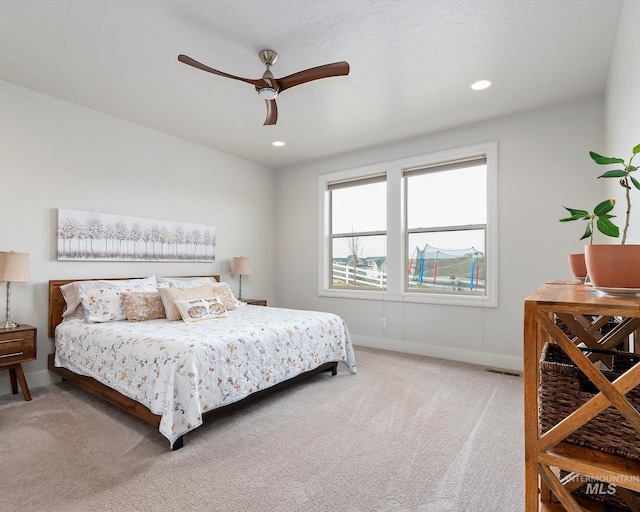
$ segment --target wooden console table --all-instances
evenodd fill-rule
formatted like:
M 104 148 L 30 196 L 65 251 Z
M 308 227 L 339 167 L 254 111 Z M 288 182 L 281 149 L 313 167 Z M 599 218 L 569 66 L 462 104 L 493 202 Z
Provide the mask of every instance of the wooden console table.
M 610 406 L 615 407 L 640 434 L 640 414 L 626 398 L 625 394 L 640 385 L 640 363 L 633 366 L 611 384 L 599 369 L 598 354 L 588 352 L 588 348 L 612 349 L 633 338 L 631 350 L 640 352 L 640 337 L 629 336 L 640 329 L 640 295 L 610 296 L 577 282 L 558 281 L 545 284 L 524 301 L 524 410 L 525 458 L 525 512 L 542 511 L 565 511 L 603 510 L 602 504 L 581 499 L 570 492 L 577 487 L 574 478 L 560 478 L 560 470 L 580 477 L 595 479 L 615 487 L 618 496 L 626 502 L 631 510 L 640 510 L 640 500 L 627 490 L 640 491 L 640 462 L 565 442 L 567 437 Z M 542 435 L 539 426 L 539 396 L 541 352 L 546 342 L 556 343 L 595 386 L 597 394 Z M 613 318 L 617 320 L 614 328 L 603 334 L 602 326 Z

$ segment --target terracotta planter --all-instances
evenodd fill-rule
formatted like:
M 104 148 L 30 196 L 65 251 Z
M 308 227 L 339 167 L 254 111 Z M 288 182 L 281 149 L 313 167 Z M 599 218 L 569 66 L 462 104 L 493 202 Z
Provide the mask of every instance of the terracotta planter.
M 585 279 L 587 272 L 585 257 L 584 253 L 577 254 L 568 254 L 568 260 L 571 271 L 574 277 L 580 279 Z
M 623 245 L 605 244 L 594 244 L 585 246 L 585 257 L 587 270 L 590 280 L 594 286 L 604 288 L 640 288 L 640 245 L 628 244 Z
M 568 254 L 567 258 L 569 261 L 569 267 L 571 270 L 571 272 L 576 279 L 584 279 L 587 275 L 587 265 L 584 258 L 584 253 L 578 254 Z

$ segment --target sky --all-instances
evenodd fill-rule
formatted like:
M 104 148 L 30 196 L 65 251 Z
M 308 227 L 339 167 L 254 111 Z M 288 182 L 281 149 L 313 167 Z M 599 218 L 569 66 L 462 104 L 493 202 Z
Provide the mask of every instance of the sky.
M 408 177 L 407 214 L 409 228 L 437 227 L 486 223 L 486 174 L 484 165 L 443 172 L 434 172 Z M 359 231 L 385 231 L 387 210 L 386 183 L 382 182 L 356 187 L 343 188 L 332 191 L 332 233 L 349 233 Z M 409 240 L 408 255 L 409 259 L 417 246 L 422 249 L 426 244 L 444 249 L 465 249 L 473 247 L 484 253 L 484 232 L 479 230 L 457 232 L 412 234 Z M 385 237 L 360 237 L 360 244 L 363 248 L 361 257 L 386 255 L 384 243 Z M 348 239 L 334 241 L 333 257 L 345 257 L 350 255 Z M 398 200 L 391 203 L 398 204 Z

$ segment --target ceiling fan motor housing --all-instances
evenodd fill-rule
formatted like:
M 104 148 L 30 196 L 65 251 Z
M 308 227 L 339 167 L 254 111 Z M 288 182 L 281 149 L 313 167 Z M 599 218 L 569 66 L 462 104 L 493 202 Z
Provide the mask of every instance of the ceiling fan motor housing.
M 270 86 L 266 87 L 262 87 L 256 86 L 256 89 L 260 98 L 267 100 L 273 100 L 278 96 L 279 86 L 273 74 L 270 70 L 270 67 L 276 62 L 278 55 L 274 50 L 263 50 L 259 52 L 259 57 L 261 61 L 267 68 L 263 74 L 262 79 Z

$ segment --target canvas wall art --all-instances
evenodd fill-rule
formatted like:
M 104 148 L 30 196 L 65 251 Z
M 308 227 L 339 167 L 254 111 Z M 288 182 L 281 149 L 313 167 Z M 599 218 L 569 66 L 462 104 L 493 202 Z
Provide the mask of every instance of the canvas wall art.
M 116 261 L 168 261 L 191 262 L 215 262 L 216 233 L 215 226 L 135 217 L 67 209 L 58 209 L 57 244 L 57 260 Z

